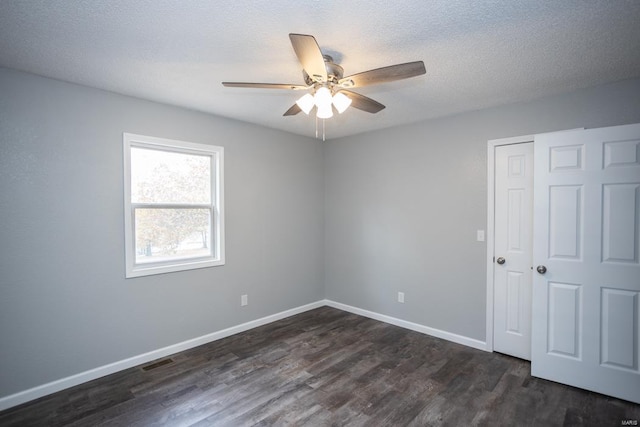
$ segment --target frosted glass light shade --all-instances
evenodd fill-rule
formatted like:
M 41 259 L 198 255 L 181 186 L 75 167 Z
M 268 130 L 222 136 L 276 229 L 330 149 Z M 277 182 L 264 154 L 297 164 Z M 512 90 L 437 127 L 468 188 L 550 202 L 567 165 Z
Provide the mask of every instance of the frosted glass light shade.
M 341 114 L 351 105 L 352 101 L 352 100 L 342 93 L 338 91 L 333 97 L 333 104 L 336 108 L 339 113 Z
M 315 104 L 315 100 L 313 96 L 308 93 L 306 94 L 296 101 L 296 103 L 304 113 L 308 115 L 311 110 Z
M 329 104 L 324 104 L 320 106 L 317 107 L 317 117 L 321 119 L 325 119 L 330 118 L 333 116 L 332 106 L 330 102 Z
M 315 99 L 315 105 L 320 108 L 325 106 L 327 105 L 331 105 L 332 101 L 332 98 L 331 93 L 329 89 L 325 87 L 320 87 L 316 92 L 314 97 Z
M 316 92 L 314 97 L 317 108 L 317 117 L 323 119 L 329 118 L 333 116 L 332 105 L 332 97 L 331 92 L 328 88 L 324 87 L 320 87 Z

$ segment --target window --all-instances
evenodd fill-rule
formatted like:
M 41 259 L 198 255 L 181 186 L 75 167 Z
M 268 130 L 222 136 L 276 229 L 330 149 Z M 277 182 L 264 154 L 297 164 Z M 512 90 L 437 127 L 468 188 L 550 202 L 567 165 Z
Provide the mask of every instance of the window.
M 124 180 L 126 278 L 214 266 L 224 265 L 223 157 L 223 148 L 215 146 L 124 133 Z

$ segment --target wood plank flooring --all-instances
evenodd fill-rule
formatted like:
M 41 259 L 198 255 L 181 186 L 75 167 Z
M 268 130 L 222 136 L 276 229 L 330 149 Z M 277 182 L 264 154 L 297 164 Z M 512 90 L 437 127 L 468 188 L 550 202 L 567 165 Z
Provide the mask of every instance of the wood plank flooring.
M 328 307 L 323 307 L 174 355 L 169 362 L 162 360 L 113 374 L 54 394 L 0 413 L 0 426 L 175 426 L 269 426 L 273 425 L 346 426 L 456 426 L 464 425 L 511 426 L 560 425 L 619 426 L 628 420 L 640 420 L 640 407 L 632 403 L 530 377 L 528 362 L 495 353 L 483 352 Z

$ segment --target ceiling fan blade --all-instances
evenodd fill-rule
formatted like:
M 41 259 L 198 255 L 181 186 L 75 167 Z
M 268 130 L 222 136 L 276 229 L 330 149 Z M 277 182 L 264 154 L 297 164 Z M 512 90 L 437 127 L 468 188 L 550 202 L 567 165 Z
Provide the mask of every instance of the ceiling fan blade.
M 394 65 L 371 70 L 345 77 L 339 80 L 338 84 L 342 87 L 361 87 L 369 85 L 384 83 L 412 77 L 425 74 L 426 70 L 423 61 L 416 61 L 407 63 Z
M 292 116 L 297 114 L 301 112 L 302 111 L 300 107 L 295 103 L 294 103 L 291 108 L 290 108 L 282 115 L 285 116 Z
M 352 100 L 351 107 L 352 107 L 371 113 L 376 113 L 380 111 L 386 107 L 384 105 L 372 99 L 360 94 L 351 91 L 345 90 L 339 91 L 345 95 Z
M 236 82 L 222 82 L 223 86 L 227 87 L 250 88 L 275 89 L 298 90 L 304 90 L 309 88 L 307 86 L 291 84 L 260 83 Z
M 289 36 L 294 50 L 303 68 L 313 81 L 322 82 L 327 82 L 328 78 L 324 60 L 322 53 L 314 37 L 310 35 L 298 34 L 289 33 Z

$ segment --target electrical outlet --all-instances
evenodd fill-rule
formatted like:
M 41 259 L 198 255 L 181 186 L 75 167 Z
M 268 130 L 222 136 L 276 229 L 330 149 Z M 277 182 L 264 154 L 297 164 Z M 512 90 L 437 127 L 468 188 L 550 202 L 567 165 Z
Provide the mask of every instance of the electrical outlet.
M 243 294 L 242 296 L 241 294 L 241 306 L 245 306 L 248 305 L 248 296 L 247 294 Z
M 400 303 L 404 303 L 405 301 L 405 296 L 404 292 L 398 292 L 398 302 Z

